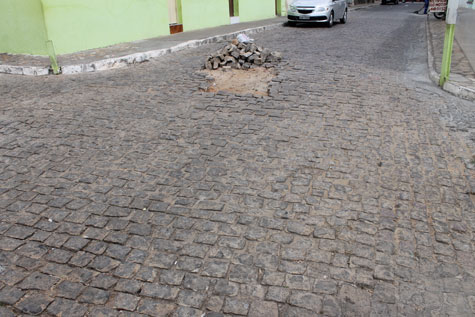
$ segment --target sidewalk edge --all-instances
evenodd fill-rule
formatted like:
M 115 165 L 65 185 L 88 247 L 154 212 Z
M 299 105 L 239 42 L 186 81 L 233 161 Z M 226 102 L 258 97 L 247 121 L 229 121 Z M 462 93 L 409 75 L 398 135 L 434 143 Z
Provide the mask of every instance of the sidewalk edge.
M 475 90 L 459 85 L 455 83 L 449 79 L 441 88 L 445 91 L 450 93 L 458 97 L 471 101 L 475 101 Z M 429 77 L 438 87 L 439 83 L 440 77 L 436 71 L 434 65 L 434 60 L 432 40 L 432 36 L 429 29 L 429 24 L 428 20 L 425 21 L 426 29 L 427 48 L 428 56 L 428 63 Z

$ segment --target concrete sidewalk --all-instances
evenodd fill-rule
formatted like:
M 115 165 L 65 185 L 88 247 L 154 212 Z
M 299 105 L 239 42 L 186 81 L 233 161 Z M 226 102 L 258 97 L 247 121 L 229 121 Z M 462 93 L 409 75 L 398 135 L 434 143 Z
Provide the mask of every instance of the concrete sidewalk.
M 457 21 L 452 57 L 451 70 L 450 77 L 444 86 L 443 89 L 457 96 L 470 100 L 475 100 L 475 44 L 473 40 L 473 31 L 475 28 L 475 11 L 468 9 L 459 9 L 459 13 Z M 435 19 L 433 15 L 428 15 L 427 22 L 428 58 L 431 79 L 438 84 L 440 76 L 444 42 L 445 26 L 445 21 Z
M 456 30 L 456 39 L 469 62 L 473 70 L 475 70 L 475 38 L 473 33 L 475 29 L 475 10 L 467 8 L 461 8 L 458 10 L 458 14 Z
M 148 61 L 157 57 L 184 49 L 196 47 L 210 43 L 234 38 L 240 33 L 252 34 L 280 27 L 286 22 L 286 17 L 277 17 L 270 19 L 222 26 L 194 31 L 185 32 L 173 35 L 119 44 L 103 48 L 93 49 L 71 54 L 61 55 L 57 57 L 62 74 L 73 74 L 106 70 L 124 67 L 128 65 Z M 51 73 L 49 57 L 42 56 L 20 55 L 0 54 L 0 73 L 37 76 L 42 75 L 47 75 Z M 349 11 L 367 8 L 381 3 L 379 1 L 372 4 L 360 5 L 349 7 Z

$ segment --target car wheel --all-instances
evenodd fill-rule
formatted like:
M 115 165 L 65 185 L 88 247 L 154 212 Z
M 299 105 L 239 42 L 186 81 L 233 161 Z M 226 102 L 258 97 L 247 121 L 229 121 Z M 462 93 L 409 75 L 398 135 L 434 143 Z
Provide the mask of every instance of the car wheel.
M 347 10 L 346 8 L 343 16 L 340 20 L 340 23 L 345 24 L 347 21 Z
M 332 11 L 328 21 L 327 24 L 327 25 L 329 28 L 333 26 L 334 20 L 334 12 Z

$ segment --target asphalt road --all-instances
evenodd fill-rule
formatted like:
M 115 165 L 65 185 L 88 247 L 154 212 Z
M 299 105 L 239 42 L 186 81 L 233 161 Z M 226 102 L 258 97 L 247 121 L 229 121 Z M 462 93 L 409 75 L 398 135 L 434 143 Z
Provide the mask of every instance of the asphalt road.
M 207 81 L 198 71 L 207 55 L 224 45 L 219 43 L 169 55 L 146 64 L 109 72 L 45 78 L 0 76 L 0 315 L 125 316 L 203 316 L 241 315 L 256 316 L 467 316 L 475 314 L 474 203 L 474 168 L 470 163 L 474 150 L 471 105 L 439 90 L 427 79 L 424 17 L 411 14 L 420 4 L 399 4 L 351 12 L 348 24 L 332 27 L 285 27 L 254 36 L 258 44 L 283 53 L 284 58 L 270 87 L 270 97 L 199 92 L 198 87 Z

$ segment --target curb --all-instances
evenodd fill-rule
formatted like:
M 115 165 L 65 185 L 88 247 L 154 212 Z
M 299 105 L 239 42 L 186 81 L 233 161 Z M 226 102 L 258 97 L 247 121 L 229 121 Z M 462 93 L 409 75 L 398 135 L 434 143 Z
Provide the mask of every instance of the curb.
M 448 79 L 441 88 L 445 91 L 450 93 L 458 97 L 471 101 L 475 101 L 475 90 L 470 88 L 459 85 Z M 435 70 L 434 65 L 434 57 L 432 52 L 433 48 L 431 39 L 432 37 L 429 29 L 428 20 L 424 23 L 426 24 L 426 36 L 427 42 L 428 60 L 429 78 L 439 87 L 439 83 L 440 77 Z
M 246 29 L 230 33 L 218 35 L 203 39 L 197 40 L 191 40 L 168 48 L 137 53 L 114 58 L 105 59 L 85 64 L 69 65 L 60 67 L 61 74 L 68 75 L 93 72 L 116 69 L 126 67 L 127 65 L 145 62 L 158 57 L 168 54 L 191 48 L 196 48 L 210 43 L 214 43 L 223 40 L 230 40 L 239 34 L 244 33 L 248 35 L 258 33 L 277 28 L 284 24 L 281 22 L 263 26 Z M 19 75 L 36 76 L 42 76 L 50 74 L 50 67 L 20 66 L 0 65 L 0 73 Z
M 48 75 L 50 72 L 50 67 L 25 66 L 0 65 L 0 73 L 16 75 L 37 76 L 41 76 Z

